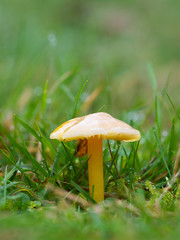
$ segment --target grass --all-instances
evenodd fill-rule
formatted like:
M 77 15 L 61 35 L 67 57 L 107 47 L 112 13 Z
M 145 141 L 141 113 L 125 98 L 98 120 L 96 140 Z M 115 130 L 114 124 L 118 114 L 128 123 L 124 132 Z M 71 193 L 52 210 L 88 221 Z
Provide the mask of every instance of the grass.
M 57 239 L 62 237 L 68 238 L 127 239 L 170 239 L 179 237 L 180 212 L 179 203 L 180 194 L 179 175 L 179 134 L 180 128 L 179 87 L 179 46 L 177 29 L 179 25 L 178 2 L 172 3 L 163 0 L 156 3 L 147 3 L 139 1 L 105 1 L 101 3 L 97 1 L 67 1 L 59 1 L 45 2 L 39 1 L 15 2 L 2 0 L 0 4 L 0 29 L 1 33 L 0 44 L 0 100 L 0 207 L 1 211 L 0 226 L 2 239 Z M 105 202 L 97 206 L 88 193 L 88 185 L 87 156 L 76 157 L 76 141 L 62 143 L 49 139 L 50 133 L 61 123 L 71 118 L 98 111 L 105 111 L 137 128 L 142 136 L 139 142 L 131 143 L 104 141 L 103 150 L 105 185 Z
M 110 204 L 106 204 L 105 208 L 101 209 L 101 211 L 92 208 L 88 212 L 82 213 L 77 213 L 77 210 L 69 206 L 60 206 L 57 208 L 52 208 L 45 211 L 41 211 L 38 213 L 34 210 L 28 213 L 20 215 L 15 215 L 10 218 L 5 215 L 1 216 L 1 223 L 0 227 L 1 231 L 1 236 L 8 239 L 13 237 L 15 239 L 24 239 L 25 237 L 28 239 L 56 239 L 60 238 L 73 239 L 85 239 L 83 238 L 92 239 L 92 237 L 99 239 L 110 239 L 108 238 L 117 239 L 145 239 L 143 238 L 152 239 L 152 238 L 160 239 L 164 236 L 164 239 L 171 239 L 179 235 L 179 216 L 177 213 L 173 216 L 166 216 L 155 218 L 153 218 L 146 213 L 142 211 L 140 217 L 134 216 L 130 213 L 127 214 L 123 207 Z M 22 230 L 26 228 L 26 232 Z

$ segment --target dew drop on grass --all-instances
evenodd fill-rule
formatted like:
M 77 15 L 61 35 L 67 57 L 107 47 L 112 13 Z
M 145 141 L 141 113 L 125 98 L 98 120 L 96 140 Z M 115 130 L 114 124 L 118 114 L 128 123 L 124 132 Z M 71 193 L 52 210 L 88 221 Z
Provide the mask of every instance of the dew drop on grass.
M 142 135 L 140 141 L 141 145 L 145 143 L 145 139 Z
M 38 96 L 42 95 L 43 90 L 42 89 L 40 86 L 36 86 L 38 87 L 35 87 L 33 91 L 34 93 L 34 95 Z
M 162 141 L 164 141 L 168 135 L 168 131 L 164 130 L 162 132 Z
M 168 135 L 168 131 L 165 130 L 162 132 L 162 136 L 166 137 Z
M 57 42 L 57 41 L 56 37 L 54 33 L 49 33 L 48 36 L 48 40 L 50 45 L 52 46 L 56 46 Z
M 139 123 L 143 122 L 143 121 L 145 117 L 144 113 L 142 111 L 136 112 L 132 111 L 128 113 L 127 117 L 127 121 L 130 122 L 132 121 L 137 123 L 141 122 Z
M 47 98 L 46 102 L 47 104 L 51 104 L 52 102 L 51 98 Z

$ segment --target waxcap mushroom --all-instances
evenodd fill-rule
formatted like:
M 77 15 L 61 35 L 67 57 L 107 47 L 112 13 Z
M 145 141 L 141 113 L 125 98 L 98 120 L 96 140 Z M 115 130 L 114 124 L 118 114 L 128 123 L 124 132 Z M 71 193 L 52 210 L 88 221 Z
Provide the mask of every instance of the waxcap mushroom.
M 61 141 L 68 141 L 82 139 L 87 139 L 88 159 L 88 166 L 89 186 L 89 190 L 90 194 L 96 202 L 104 201 L 104 187 L 103 164 L 103 139 L 113 139 L 123 141 L 136 141 L 140 139 L 140 132 L 127 124 L 119 120 L 114 118 L 110 115 L 106 113 L 100 112 L 98 113 L 90 114 L 86 116 L 75 118 L 66 122 L 58 127 L 50 136 L 51 139 L 57 139 Z
M 123 141 L 132 141 L 130 142 L 136 141 L 140 139 L 140 132 L 122 121 L 114 118 L 110 115 L 106 113 L 102 112 L 98 112 L 100 113 L 96 113 L 90 114 L 85 116 L 72 119 L 64 123 L 57 128 L 56 128 L 54 132 L 51 133 L 50 138 L 53 139 L 57 139 L 61 141 L 68 141 L 82 139 L 86 138 L 87 139 L 94 136 L 98 136 L 102 138 L 103 139 L 111 139 Z

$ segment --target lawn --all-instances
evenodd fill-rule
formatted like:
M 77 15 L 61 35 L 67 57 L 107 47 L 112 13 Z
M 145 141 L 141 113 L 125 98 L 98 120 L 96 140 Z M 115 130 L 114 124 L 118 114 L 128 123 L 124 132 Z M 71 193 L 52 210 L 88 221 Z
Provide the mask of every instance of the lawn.
M 0 6 L 0 147 L 0 230 L 2 239 L 91 239 L 174 239 L 179 237 L 180 221 L 180 172 L 179 168 L 180 152 L 180 104 L 180 53 L 179 38 L 180 4 L 178 0 L 171 2 L 167 0 L 151 1 L 133 0 L 93 1 L 54 0 L 50 1 L 32 0 L 23 1 L 1 0 Z M 103 142 L 105 201 L 96 205 L 88 192 L 88 156 L 77 157 L 77 141 L 61 142 L 49 138 L 51 132 L 58 126 L 67 120 L 95 112 L 106 112 L 138 129 L 141 133 L 140 141 L 131 143 L 108 140 Z

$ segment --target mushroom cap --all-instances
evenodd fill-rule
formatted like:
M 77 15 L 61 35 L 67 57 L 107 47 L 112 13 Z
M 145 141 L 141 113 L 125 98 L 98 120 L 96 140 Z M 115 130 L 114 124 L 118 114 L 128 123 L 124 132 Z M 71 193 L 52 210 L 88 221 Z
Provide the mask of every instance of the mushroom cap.
M 102 138 L 103 139 L 111 139 L 129 142 L 131 142 L 139 140 L 141 136 L 139 131 L 133 128 L 129 125 L 120 120 L 114 118 L 110 115 L 106 113 L 102 112 L 98 112 L 100 113 L 95 113 L 80 117 L 72 119 L 64 123 L 57 128 L 51 133 L 50 138 L 53 139 L 57 139 L 61 141 L 68 141 L 82 139 L 87 139 L 94 136 L 98 136 Z

